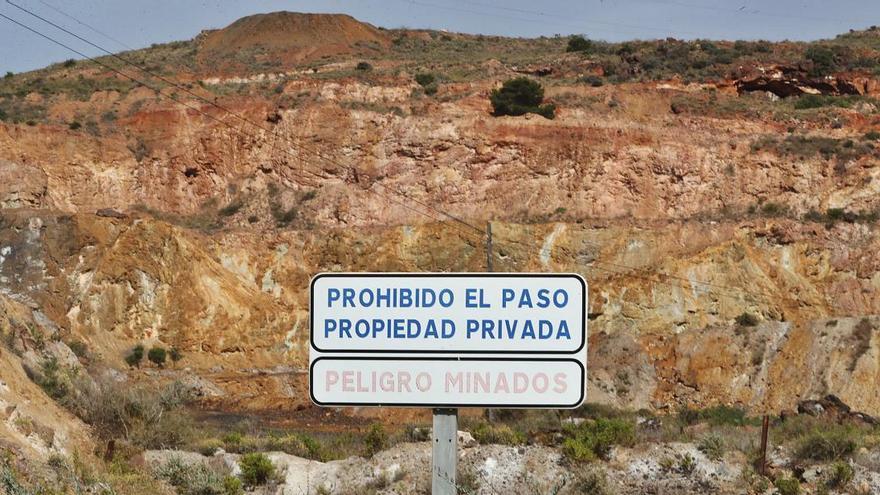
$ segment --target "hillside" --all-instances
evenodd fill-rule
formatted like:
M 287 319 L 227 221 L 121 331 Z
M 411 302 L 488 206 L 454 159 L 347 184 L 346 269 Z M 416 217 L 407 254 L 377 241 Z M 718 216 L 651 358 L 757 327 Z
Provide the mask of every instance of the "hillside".
M 336 56 L 375 55 L 388 48 L 390 41 L 382 31 L 346 15 L 316 14 L 304 14 L 289 12 L 278 12 L 251 16 L 240 19 L 225 28 L 204 33 L 199 39 L 197 57 L 201 67 L 210 72 L 226 69 L 232 70 L 244 68 L 240 64 L 261 64 L 267 67 L 286 67 L 307 62 L 312 62 Z
M 166 447 L 244 454 L 253 440 L 294 455 L 322 461 L 347 457 L 351 436 L 380 420 L 397 441 L 415 439 L 402 425 L 425 423 L 425 411 L 322 410 L 310 404 L 307 393 L 308 279 L 320 271 L 483 271 L 487 254 L 482 226 L 492 222 L 495 270 L 578 272 L 590 282 L 588 402 L 570 421 L 607 417 L 636 424 L 640 442 L 617 452 L 610 476 L 623 494 L 648 491 L 625 473 L 695 449 L 707 431 L 726 437 L 729 450 L 725 461 L 699 458 L 701 469 L 722 470 L 720 493 L 734 492 L 755 448 L 734 439 L 756 436 L 751 417 L 772 413 L 781 432 L 776 469 L 787 476 L 808 464 L 844 458 L 802 460 L 796 443 L 820 426 L 857 432 L 864 451 L 855 463 L 859 481 L 878 488 L 876 433 L 868 417 L 880 415 L 880 100 L 880 47 L 876 28 L 815 43 L 657 40 L 615 44 L 567 38 L 513 39 L 439 32 L 377 29 L 346 16 L 279 13 L 248 17 L 194 39 L 122 54 L 165 80 L 128 68 L 153 87 L 143 87 L 90 61 L 72 61 L 0 80 L 0 366 L 3 370 L 0 404 L 28 404 L 2 416 L 1 432 L 28 459 L 85 450 L 107 458 L 108 438 L 132 461 Z M 176 392 L 176 382 L 195 395 L 189 414 L 206 419 L 198 435 L 185 435 L 176 423 L 156 427 L 167 438 L 145 437 L 150 416 L 129 424 L 95 422 L 96 411 L 83 412 L 81 399 L 124 389 Z M 535 443 L 536 456 L 562 452 L 560 416 L 520 417 L 509 413 L 502 422 L 512 433 L 473 428 L 482 443 Z M 541 82 L 557 116 L 492 116 L 488 94 L 505 80 L 524 75 Z M 848 415 L 804 419 L 810 403 L 832 395 L 860 420 L 850 428 Z M 127 363 L 135 346 L 173 348 L 178 358 L 160 365 Z M 509 456 L 524 464 L 533 453 L 503 453 L 494 447 L 471 450 L 471 456 Z M 709 421 L 717 411 L 738 417 L 729 424 Z M 320 446 L 299 439 L 303 431 L 323 441 Z M 231 424 L 248 440 L 226 438 Z M 329 480 L 340 464 L 320 465 Z M 398 454 L 390 450 L 378 457 L 385 466 Z M 690 477 L 678 493 L 702 486 Z M 294 437 L 280 444 L 278 428 Z M 468 228 L 440 211 L 480 227 Z M 376 466 L 351 463 L 365 473 Z

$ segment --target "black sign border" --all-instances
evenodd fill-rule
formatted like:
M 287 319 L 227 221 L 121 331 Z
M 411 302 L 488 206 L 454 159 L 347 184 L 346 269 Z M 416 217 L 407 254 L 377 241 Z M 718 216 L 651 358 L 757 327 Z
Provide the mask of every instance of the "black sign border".
M 407 407 L 420 408 L 492 408 L 515 409 L 574 409 L 583 404 L 586 394 L 586 369 L 584 363 L 577 359 L 571 358 L 551 358 L 547 359 L 533 358 L 511 358 L 489 357 L 484 358 L 426 357 L 405 357 L 395 356 L 373 357 L 361 357 L 323 356 L 313 360 L 309 367 L 309 393 L 311 401 L 316 405 L 322 407 L 386 407 L 403 408 Z M 351 361 L 444 361 L 503 362 L 534 362 L 538 363 L 555 362 L 575 362 L 581 370 L 580 396 L 577 402 L 573 404 L 544 404 L 540 405 L 530 404 L 478 404 L 402 403 L 383 404 L 379 403 L 333 402 L 321 402 L 316 399 L 314 394 L 313 371 L 315 364 L 322 360 Z
M 309 334 L 310 345 L 313 350 L 325 354 L 361 354 L 365 353 L 398 354 L 452 354 L 456 355 L 479 354 L 484 355 L 488 354 L 545 355 L 570 355 L 577 354 L 584 350 L 588 339 L 587 316 L 587 307 L 588 287 L 583 277 L 578 274 L 570 273 L 518 273 L 514 272 L 496 273 L 477 272 L 473 273 L 410 273 L 403 272 L 381 273 L 367 273 L 327 272 L 315 275 L 310 282 L 309 313 Z M 314 286 L 317 280 L 324 277 L 331 278 L 353 277 L 374 278 L 384 277 L 453 278 L 474 278 L 478 277 L 515 278 L 574 278 L 580 282 L 583 290 L 581 325 L 583 332 L 581 344 L 578 348 L 572 351 L 544 351 L 510 350 L 495 351 L 475 350 L 450 351 L 442 350 L 327 350 L 317 347 L 314 340 Z

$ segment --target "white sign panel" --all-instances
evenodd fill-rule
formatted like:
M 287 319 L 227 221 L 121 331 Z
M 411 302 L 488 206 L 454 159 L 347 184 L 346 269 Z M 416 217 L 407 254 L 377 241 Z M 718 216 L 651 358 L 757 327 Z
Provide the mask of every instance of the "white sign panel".
M 584 364 L 575 359 L 536 360 L 508 358 L 473 358 L 451 359 L 433 357 L 421 358 L 381 358 L 375 359 L 330 357 L 317 359 L 312 363 L 310 372 L 312 400 L 319 405 L 389 405 L 415 407 L 515 407 L 566 408 L 577 407 L 584 400 Z
M 587 286 L 582 277 L 572 274 L 468 273 L 326 273 L 312 278 L 310 300 L 310 384 L 312 400 L 318 405 L 460 407 L 577 407 L 584 399 L 587 333 Z

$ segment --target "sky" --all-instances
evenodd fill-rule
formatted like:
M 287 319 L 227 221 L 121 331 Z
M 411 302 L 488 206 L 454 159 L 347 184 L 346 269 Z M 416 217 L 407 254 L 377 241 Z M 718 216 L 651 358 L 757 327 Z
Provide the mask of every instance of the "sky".
M 344 13 L 377 26 L 442 29 L 459 32 L 528 37 L 576 34 L 611 41 L 673 37 L 678 38 L 801 40 L 828 38 L 851 29 L 861 29 L 880 24 L 880 0 L 662 0 L 448 0 L 150 0 L 0 0 L 0 14 L 6 15 L 73 46 L 87 55 L 100 55 L 100 51 L 62 33 L 11 5 L 12 1 L 112 51 L 144 47 L 151 44 L 192 38 L 204 29 L 220 28 L 246 15 L 284 10 L 301 12 Z M 27 71 L 78 56 L 0 17 L 0 73 Z

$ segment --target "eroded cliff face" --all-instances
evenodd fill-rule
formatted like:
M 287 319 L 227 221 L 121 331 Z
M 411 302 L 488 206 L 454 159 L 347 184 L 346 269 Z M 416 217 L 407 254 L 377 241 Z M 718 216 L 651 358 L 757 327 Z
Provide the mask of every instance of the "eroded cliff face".
M 187 100 L 215 119 L 162 100 L 141 87 L 128 93 L 96 92 L 87 103 L 60 99 L 48 111 L 54 115 L 117 112 L 116 131 L 101 135 L 48 125 L 0 125 L 0 295 L 30 312 L 35 326 L 56 332 L 61 341 L 76 339 L 135 380 L 185 380 L 199 390 L 208 406 L 256 411 L 307 407 L 308 279 L 320 271 L 483 271 L 486 260 L 483 226 L 492 221 L 496 271 L 568 271 L 583 274 L 590 283 L 589 399 L 625 407 L 662 409 L 733 402 L 756 410 L 782 411 L 807 398 L 833 393 L 858 410 L 880 415 L 876 390 L 880 380 L 880 289 L 880 239 L 870 213 L 880 208 L 880 169 L 876 147 L 864 135 L 880 123 L 872 104 L 837 110 L 833 117 L 762 113 L 770 103 L 755 97 L 736 96 L 733 85 L 633 84 L 593 87 L 556 81 L 546 91 L 561 106 L 557 118 L 490 116 L 487 100 L 489 90 L 516 70 L 494 59 L 477 68 L 485 76 L 443 85 L 436 99 L 422 97 L 402 61 L 377 61 L 397 70 L 374 78 L 285 76 L 272 93 L 226 94 L 221 101 L 234 115 L 197 100 Z M 179 348 L 184 359 L 165 370 L 129 370 L 122 361 L 127 351 L 137 342 Z M 687 110 L 702 98 L 755 107 L 724 116 Z M 236 82 L 244 86 L 264 84 L 256 78 Z M 754 315 L 755 322 L 735 322 L 743 314 Z
M 857 409 L 876 414 L 880 409 L 874 389 L 880 384 L 880 322 L 874 317 L 851 316 L 879 313 L 875 262 L 880 242 L 876 233 L 859 225 L 840 224 L 833 228 L 783 220 L 719 223 L 669 222 L 661 229 L 558 223 L 532 225 L 493 223 L 497 271 L 572 271 L 584 274 L 590 282 L 589 397 L 593 400 L 625 407 L 659 409 L 725 403 L 741 404 L 755 410 L 782 411 L 807 398 L 835 394 Z M 135 342 L 179 348 L 186 358 L 158 375 L 149 370 L 129 371 L 135 380 L 181 378 L 193 384 L 211 406 L 255 411 L 307 406 L 306 373 L 308 346 L 308 279 L 319 271 L 481 271 L 485 260 L 484 245 L 450 224 L 388 227 L 267 231 L 258 236 L 240 229 L 206 235 L 145 216 L 119 219 L 85 214 L 63 215 L 31 210 L 6 210 L 2 215 L 0 277 L 3 293 L 29 308 L 37 325 L 56 327 L 60 340 L 78 339 L 111 364 L 124 369 L 123 357 Z M 756 315 L 756 322 L 736 323 L 742 313 Z

